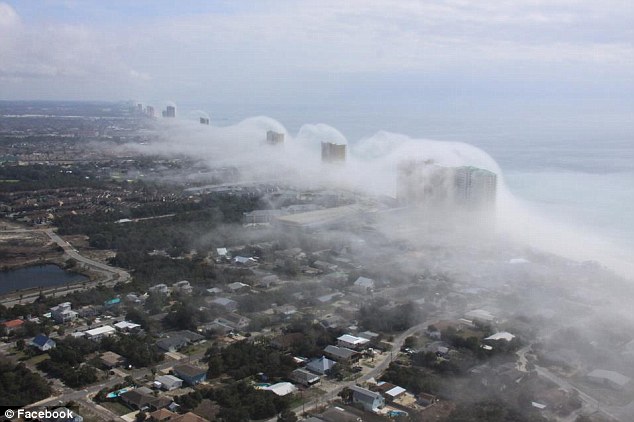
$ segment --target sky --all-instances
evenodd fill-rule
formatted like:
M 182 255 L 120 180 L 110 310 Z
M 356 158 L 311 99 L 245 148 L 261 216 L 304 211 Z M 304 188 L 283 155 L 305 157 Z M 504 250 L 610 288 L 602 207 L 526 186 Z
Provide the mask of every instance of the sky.
M 127 1 L 21 0 L 0 2 L 0 99 L 30 99 L 183 101 L 225 103 L 329 104 L 404 103 L 438 99 L 477 99 L 478 103 L 512 98 L 514 102 L 547 99 L 569 102 L 607 99 L 632 103 L 634 71 L 634 2 L 627 0 L 578 1 L 562 0 L 506 1 L 502 0 L 366 1 L 309 0 L 303 1 L 178 1 L 149 0 Z

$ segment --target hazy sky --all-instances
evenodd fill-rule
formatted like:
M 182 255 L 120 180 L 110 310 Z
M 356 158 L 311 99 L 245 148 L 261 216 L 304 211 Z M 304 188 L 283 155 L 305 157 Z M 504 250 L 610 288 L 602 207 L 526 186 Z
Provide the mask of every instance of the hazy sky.
M 546 0 L 524 1 L 485 0 L 369 1 L 312 0 L 302 1 L 180 1 L 144 0 L 126 1 L 20 0 L 0 3 L 0 99 L 135 99 L 205 102 L 259 103 L 404 102 L 438 98 L 516 99 L 526 102 L 536 98 L 591 99 L 619 98 L 631 103 L 634 73 L 634 3 L 630 0 Z

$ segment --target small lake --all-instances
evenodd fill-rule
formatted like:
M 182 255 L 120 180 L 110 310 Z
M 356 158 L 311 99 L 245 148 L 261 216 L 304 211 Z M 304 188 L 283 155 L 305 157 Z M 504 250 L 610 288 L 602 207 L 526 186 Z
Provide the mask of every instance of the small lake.
M 56 265 L 50 264 L 46 264 L 5 271 L 0 271 L 0 294 L 3 294 L 18 290 L 41 287 L 50 287 L 59 286 L 71 283 L 80 283 L 88 280 L 87 276 L 67 271 Z

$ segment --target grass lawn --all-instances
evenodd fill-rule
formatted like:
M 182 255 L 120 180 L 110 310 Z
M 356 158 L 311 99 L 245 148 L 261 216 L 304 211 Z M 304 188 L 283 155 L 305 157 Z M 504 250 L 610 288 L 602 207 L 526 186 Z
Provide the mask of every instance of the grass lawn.
M 100 405 L 116 414 L 120 416 L 132 412 L 132 409 L 131 409 L 119 402 L 115 401 L 113 402 L 106 402 L 100 403 Z
M 208 341 L 204 341 L 204 342 L 190 346 L 181 351 L 181 353 L 185 354 L 192 355 L 197 353 L 206 351 L 210 346 L 210 344 Z
M 46 353 L 44 354 L 38 355 L 31 358 L 26 361 L 27 364 L 37 365 L 39 363 L 45 360 L 49 359 L 49 355 Z

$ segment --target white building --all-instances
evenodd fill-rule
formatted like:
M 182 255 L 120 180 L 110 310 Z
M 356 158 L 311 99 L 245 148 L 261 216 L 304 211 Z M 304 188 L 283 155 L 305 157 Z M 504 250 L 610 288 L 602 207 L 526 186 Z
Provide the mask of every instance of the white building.
M 370 341 L 367 339 L 350 335 L 351 334 L 344 334 L 337 339 L 339 347 L 343 347 L 356 350 L 360 350 L 366 347 Z
M 104 337 L 110 336 L 116 332 L 116 329 L 111 326 L 108 325 L 100 327 L 94 329 L 86 330 L 85 333 L 86 338 L 91 339 L 89 340 L 97 341 Z

